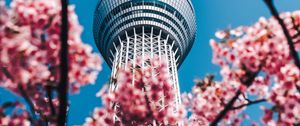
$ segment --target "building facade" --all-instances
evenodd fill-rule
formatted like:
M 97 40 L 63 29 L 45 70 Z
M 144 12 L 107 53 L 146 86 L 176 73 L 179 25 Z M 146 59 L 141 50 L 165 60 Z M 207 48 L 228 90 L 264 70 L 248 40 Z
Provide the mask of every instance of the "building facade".
M 118 69 L 122 68 L 126 69 L 130 69 L 134 72 L 134 68 L 127 68 L 129 63 L 133 63 L 133 67 L 137 58 L 143 59 L 147 57 L 153 58 L 157 55 L 160 60 L 163 59 L 168 61 L 167 63 L 173 87 L 177 92 L 176 98 L 174 101 L 175 104 L 180 104 L 180 95 L 177 70 L 180 66 L 189 52 L 195 40 L 196 28 L 195 13 L 192 4 L 190 0 L 100 0 L 97 5 L 94 17 L 94 37 L 98 48 L 106 61 L 112 69 L 112 78 L 116 78 Z M 117 85 L 112 80 L 109 87 L 114 90 Z M 150 65 L 145 62 L 140 67 L 145 67 Z

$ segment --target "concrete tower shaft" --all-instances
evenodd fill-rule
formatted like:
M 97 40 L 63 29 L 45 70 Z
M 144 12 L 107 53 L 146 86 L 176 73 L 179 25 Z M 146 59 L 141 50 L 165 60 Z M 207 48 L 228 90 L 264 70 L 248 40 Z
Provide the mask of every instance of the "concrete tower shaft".
M 112 67 L 114 59 L 114 55 L 116 52 L 116 47 L 120 46 L 119 38 L 126 38 L 125 31 L 129 31 L 135 27 L 153 27 L 156 31 L 161 30 L 165 34 L 169 34 L 169 45 L 172 45 L 174 40 L 174 44 L 172 49 L 176 54 L 177 64 L 179 67 L 189 52 L 193 44 L 195 37 L 196 29 L 195 16 L 193 8 L 190 0 L 100 0 L 97 5 L 95 13 L 94 22 L 94 37 L 97 45 L 104 58 L 108 64 Z

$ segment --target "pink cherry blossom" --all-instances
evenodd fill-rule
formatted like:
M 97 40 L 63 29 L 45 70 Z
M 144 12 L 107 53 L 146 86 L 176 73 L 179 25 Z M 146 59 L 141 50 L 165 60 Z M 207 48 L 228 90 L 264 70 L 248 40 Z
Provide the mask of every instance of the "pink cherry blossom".
M 158 58 L 151 59 L 143 59 L 150 61 L 150 66 L 143 68 L 138 67 L 130 69 L 119 69 L 117 80 L 118 87 L 113 91 L 107 94 L 103 92 L 103 88 L 98 94 L 104 94 L 102 97 L 104 104 L 104 108 L 98 109 L 95 110 L 93 116 L 86 119 L 86 125 L 96 126 L 101 125 L 113 125 L 109 123 L 105 123 L 105 119 L 107 116 L 107 114 L 97 114 L 101 109 L 101 113 L 106 113 L 115 115 L 115 123 L 119 123 L 123 125 L 148 125 L 154 123 L 166 125 L 166 124 L 173 125 L 179 123 L 183 118 L 186 114 L 184 107 L 175 108 L 174 97 L 175 96 L 174 91 L 172 87 L 172 83 L 169 78 L 169 74 L 167 70 L 167 65 L 164 61 L 159 62 Z M 141 59 L 137 59 L 137 66 L 141 65 L 142 61 Z M 110 115 L 109 121 L 114 118 Z M 131 63 L 128 67 L 132 67 Z M 174 109 L 178 110 L 174 113 Z M 134 73 L 131 71 L 135 69 Z M 163 99 L 164 104 L 161 103 Z M 157 76 L 153 76 L 157 73 Z M 135 80 L 132 80 L 134 76 Z M 108 113 L 112 111 L 114 113 Z
M 60 27 L 61 23 L 60 18 L 61 6 L 59 0 L 48 0 L 44 1 L 38 0 L 13 0 L 10 4 L 10 8 L 6 8 L 4 1 L 1 1 L 0 6 L 0 48 L 0 63 L 1 67 L 0 78 L 0 86 L 6 88 L 19 95 L 27 95 L 32 102 L 36 112 L 40 117 L 51 118 L 56 111 L 59 104 L 55 95 L 50 99 L 48 95 L 54 94 L 59 80 L 59 67 L 60 63 L 59 59 L 60 47 Z M 69 20 L 69 38 L 68 43 L 70 48 L 68 57 L 69 63 L 69 78 L 70 92 L 75 93 L 79 92 L 81 87 L 91 83 L 95 83 L 98 73 L 102 69 L 101 66 L 102 62 L 98 54 L 93 53 L 92 47 L 84 43 L 81 39 L 81 34 L 83 30 L 78 21 L 74 5 L 70 5 L 68 10 Z M 50 109 L 49 104 L 53 104 L 54 110 Z M 18 122 L 12 120 L 13 118 L 9 121 Z
M 191 120 L 207 120 L 205 124 L 207 124 L 213 120 L 217 114 L 221 111 L 228 101 L 225 101 L 232 98 L 237 90 L 243 91 L 243 93 L 234 105 L 233 108 L 243 104 L 248 104 L 256 100 L 265 99 L 274 107 L 262 109 L 266 113 L 262 117 L 262 122 L 268 125 L 282 124 L 283 125 L 291 125 L 299 123 L 300 94 L 299 90 L 300 76 L 300 72 L 294 63 L 289 51 L 289 46 L 280 26 L 275 18 L 266 19 L 266 18 L 261 17 L 258 22 L 250 26 L 241 26 L 235 29 L 231 29 L 217 32 L 216 37 L 220 40 L 211 40 L 210 42 L 213 52 L 213 62 L 221 67 L 220 73 L 223 80 L 211 83 L 201 81 L 201 85 L 195 86 L 192 93 L 189 98 L 192 103 L 188 103 L 193 113 Z M 291 35 L 298 34 L 299 22 L 300 14 L 298 10 L 294 12 L 287 12 L 280 15 L 283 19 Z M 240 122 L 236 117 L 247 105 L 238 109 L 234 109 L 229 111 L 221 123 L 222 124 L 230 124 L 235 125 L 235 122 Z M 255 72 L 259 72 L 250 85 L 246 85 L 243 82 L 243 78 L 248 78 L 248 73 L 252 73 Z M 248 99 L 249 95 L 255 96 L 255 99 Z M 278 114 L 278 118 L 276 119 L 271 115 Z M 294 37 L 294 41 L 298 41 L 299 36 Z M 214 95 L 220 93 L 223 95 Z
M 4 103 L 4 105 L 0 107 L 0 125 L 3 126 L 30 126 L 29 116 L 27 112 L 18 113 L 19 110 L 24 110 L 24 105 L 18 102 L 12 103 L 14 102 L 7 102 L 9 103 Z M 7 110 L 10 106 L 11 107 L 13 108 L 11 113 L 13 114 L 9 115 L 7 111 Z

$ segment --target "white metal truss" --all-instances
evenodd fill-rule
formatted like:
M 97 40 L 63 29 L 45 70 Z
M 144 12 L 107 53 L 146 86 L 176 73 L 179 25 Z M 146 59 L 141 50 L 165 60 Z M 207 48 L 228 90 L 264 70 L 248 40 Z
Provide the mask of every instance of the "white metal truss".
M 110 50 L 114 57 L 109 60 L 113 61 L 112 72 L 110 83 L 110 89 L 111 91 L 115 90 L 118 86 L 116 82 L 117 74 L 119 69 L 131 69 L 132 72 L 135 73 L 136 61 L 137 57 L 142 58 L 141 60 L 144 61 L 145 57 L 155 58 L 153 57 L 158 55 L 160 60 L 167 60 L 168 72 L 169 72 L 171 81 L 173 86 L 171 87 L 176 91 L 175 93 L 176 95 L 173 102 L 172 101 L 172 106 L 174 106 L 174 113 L 177 112 L 178 108 L 181 103 L 179 85 L 177 71 L 177 65 L 176 61 L 180 57 L 176 57 L 176 51 L 173 51 L 173 49 L 178 50 L 174 47 L 174 41 L 170 39 L 169 35 L 162 37 L 162 32 L 161 30 L 154 32 L 154 27 L 150 28 L 146 33 L 144 27 L 142 27 L 137 34 L 137 31 L 134 27 L 133 32 L 134 33 L 129 35 L 128 31 L 125 31 L 125 38 L 118 37 L 118 43 L 113 43 L 114 51 Z M 142 69 L 149 66 L 152 67 L 148 62 L 143 62 L 141 66 L 138 66 Z M 165 106 L 162 95 L 161 102 L 156 103 L 163 108 Z M 152 76 L 156 76 L 160 73 L 153 73 Z M 132 67 L 129 66 L 128 63 L 132 63 Z M 180 122 L 177 124 L 181 125 Z M 134 81 L 131 83 L 134 84 Z

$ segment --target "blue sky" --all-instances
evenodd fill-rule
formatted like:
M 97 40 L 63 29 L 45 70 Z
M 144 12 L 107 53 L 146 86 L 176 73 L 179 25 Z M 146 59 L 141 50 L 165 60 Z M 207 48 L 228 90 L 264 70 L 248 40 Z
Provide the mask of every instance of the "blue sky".
M 210 73 L 213 74 L 219 74 L 219 68 L 211 63 L 212 53 L 209 43 L 209 39 L 214 38 L 215 31 L 230 27 L 234 28 L 240 25 L 250 25 L 257 21 L 260 16 L 270 17 L 269 11 L 264 4 L 262 0 L 192 0 L 194 5 L 197 21 L 197 35 L 195 43 L 190 53 L 179 70 L 179 77 L 181 92 L 189 91 L 193 85 L 193 78 L 201 78 Z M 103 70 L 99 75 L 97 82 L 97 84 L 88 86 L 82 88 L 80 94 L 70 96 L 71 104 L 68 120 L 69 120 L 69 125 L 78 125 L 83 123 L 85 118 L 90 115 L 94 107 L 102 105 L 100 99 L 95 96 L 96 92 L 100 89 L 103 84 L 107 83 L 110 75 L 110 69 L 104 62 L 103 66 Z M 84 26 L 84 32 L 82 36 L 83 41 L 93 46 L 95 52 L 99 52 L 94 43 L 92 31 L 93 14 L 97 1 L 98 0 L 70 0 L 71 3 L 76 5 L 76 11 L 78 15 L 80 23 Z M 280 12 L 296 10 L 300 8 L 300 0 L 275 0 L 276 6 Z M 17 99 L 13 96 L 7 92 L 8 91 L 0 90 L 0 103 L 8 99 Z M 261 115 L 257 105 L 247 110 L 255 120 L 259 119 L 257 115 Z

